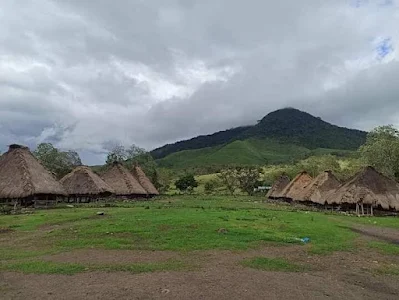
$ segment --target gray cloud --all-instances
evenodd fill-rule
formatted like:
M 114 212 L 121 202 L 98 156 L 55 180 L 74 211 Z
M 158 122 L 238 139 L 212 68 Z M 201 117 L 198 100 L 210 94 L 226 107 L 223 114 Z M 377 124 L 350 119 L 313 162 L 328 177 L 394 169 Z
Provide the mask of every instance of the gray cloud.
M 385 1 L 373 0 L 364 2 L 311 0 L 303 1 L 234 1 L 152 0 L 118 1 L 117 6 L 105 0 L 37 1 L 24 1 L 23 4 L 10 0 L 1 2 L 0 13 L 0 149 L 5 149 L 7 144 L 15 142 L 27 144 L 32 147 L 43 141 L 52 141 L 56 146 L 79 151 L 86 163 L 101 163 L 110 143 L 137 144 L 149 149 L 169 142 L 236 126 L 253 123 L 272 110 L 291 105 L 308 111 L 331 122 L 367 130 L 377 125 L 391 123 L 399 126 L 397 96 L 399 89 L 395 81 L 399 74 L 398 0 L 384 6 Z M 393 47 L 381 57 L 381 41 L 389 38 Z

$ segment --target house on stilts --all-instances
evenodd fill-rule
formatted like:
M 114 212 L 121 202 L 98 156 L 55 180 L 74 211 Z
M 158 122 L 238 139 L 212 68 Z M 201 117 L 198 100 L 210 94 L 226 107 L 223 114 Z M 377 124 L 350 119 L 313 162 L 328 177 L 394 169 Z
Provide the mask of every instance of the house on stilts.
M 59 199 L 64 197 L 66 193 L 63 187 L 47 169 L 33 156 L 28 147 L 13 144 L 9 146 L 9 150 L 0 157 L 0 202 L 16 206 L 19 205 L 23 207 L 33 206 L 43 208 L 49 207 L 55 205 Z
M 116 196 L 120 198 L 126 198 L 130 199 L 139 198 L 146 198 L 148 195 L 147 191 L 142 187 L 138 181 L 129 170 L 125 168 L 122 164 L 118 162 L 114 162 L 100 177 L 114 190 Z
M 288 176 L 286 175 L 281 175 L 273 184 L 271 188 L 268 192 L 266 196 L 267 198 L 274 199 L 278 199 L 282 197 L 282 193 L 285 188 L 290 182 L 290 180 Z
M 151 181 L 146 175 L 139 165 L 135 165 L 132 172 L 135 177 L 138 181 L 140 185 L 144 188 L 147 193 L 149 197 L 153 197 L 159 195 L 159 193 L 158 191 Z
M 298 199 L 300 194 L 302 193 L 305 187 L 309 184 L 310 184 L 313 179 L 306 171 L 303 171 L 296 176 L 284 189 L 281 194 L 281 198 L 291 201 Z
M 306 186 L 304 188 L 302 192 L 298 194 L 298 196 L 293 200 L 297 201 L 307 203 L 315 205 L 325 205 L 327 197 L 333 193 L 334 193 L 341 183 L 334 175 L 331 171 L 325 171 L 321 173 Z
M 326 202 L 331 205 L 335 205 L 343 207 L 355 209 L 358 215 L 371 214 L 372 216 L 375 209 L 392 210 L 399 211 L 399 183 L 389 178 L 375 170 L 373 167 L 366 167 L 347 182 L 339 187 L 337 190 L 328 197 Z
M 97 200 L 106 198 L 114 194 L 114 190 L 102 179 L 96 174 L 87 166 L 79 166 L 70 173 L 63 177 L 60 181 L 66 191 L 68 195 L 66 202 L 74 202 L 78 203 L 85 202 L 90 202 L 93 200 Z

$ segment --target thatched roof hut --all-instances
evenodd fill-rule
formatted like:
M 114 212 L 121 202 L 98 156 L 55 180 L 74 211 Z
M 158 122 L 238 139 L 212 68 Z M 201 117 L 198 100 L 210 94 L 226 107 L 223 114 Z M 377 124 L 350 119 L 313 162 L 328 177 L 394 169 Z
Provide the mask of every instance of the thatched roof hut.
M 114 193 L 113 189 L 87 166 L 79 166 L 70 173 L 63 177 L 60 182 L 64 187 L 69 196 L 108 196 Z
M 324 205 L 328 196 L 335 191 L 340 186 L 340 182 L 334 175 L 331 171 L 325 171 L 320 174 L 306 186 L 302 192 L 296 200 L 300 201 L 304 201 L 311 202 Z
M 147 192 L 140 184 L 137 180 L 121 163 L 115 162 L 106 172 L 102 174 L 101 178 L 112 188 L 117 196 L 138 197 L 147 196 Z
M 143 171 L 140 166 L 136 165 L 135 165 L 133 169 L 133 174 L 140 184 L 146 191 L 148 194 L 149 195 L 153 196 L 155 195 L 159 195 L 159 193 L 158 191 L 150 180 Z
M 40 195 L 53 196 L 62 196 L 66 194 L 64 189 L 60 183 L 55 179 L 49 171 L 44 168 L 40 163 L 32 154 L 27 147 L 16 145 L 11 145 L 8 151 L 1 156 L 0 161 L 0 199 L 21 199 Z
M 273 184 L 273 185 L 266 195 L 267 198 L 276 199 L 282 197 L 282 193 L 284 189 L 290 182 L 290 180 L 288 176 L 286 175 L 281 175 Z
M 299 196 L 303 191 L 304 188 L 313 180 L 311 176 L 305 171 L 303 171 L 296 176 L 284 189 L 281 194 L 282 199 L 283 198 L 295 200 L 299 198 Z
M 339 187 L 336 191 L 327 198 L 327 204 L 364 204 L 376 207 L 380 206 L 384 209 L 392 209 L 399 210 L 399 183 L 389 178 L 378 172 L 372 167 L 366 167 L 347 182 Z

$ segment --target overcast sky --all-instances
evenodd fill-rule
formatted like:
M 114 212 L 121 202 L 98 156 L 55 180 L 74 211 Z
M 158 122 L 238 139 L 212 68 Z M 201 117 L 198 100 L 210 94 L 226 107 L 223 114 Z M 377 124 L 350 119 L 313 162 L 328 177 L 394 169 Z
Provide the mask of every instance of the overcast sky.
M 338 125 L 367 130 L 382 124 L 399 125 L 399 0 L 194 0 L 35 0 L 0 0 L 0 151 L 5 151 L 9 143 L 23 143 L 33 148 L 39 142 L 51 142 L 57 147 L 79 151 L 86 164 L 101 163 L 109 146 L 116 143 L 127 145 L 134 143 L 149 150 L 167 143 L 240 125 L 252 124 L 272 110 L 288 106 L 299 108 Z

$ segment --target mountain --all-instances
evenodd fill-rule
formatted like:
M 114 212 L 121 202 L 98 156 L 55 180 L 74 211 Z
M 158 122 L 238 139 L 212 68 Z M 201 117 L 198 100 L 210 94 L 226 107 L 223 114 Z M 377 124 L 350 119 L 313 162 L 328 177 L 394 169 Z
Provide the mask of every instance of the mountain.
M 291 108 L 286 108 L 269 113 L 255 125 L 235 128 L 174 143 L 155 149 L 151 153 L 161 167 L 184 168 L 208 165 L 249 164 L 285 163 L 311 155 L 331 153 L 338 155 L 346 155 L 364 143 L 366 138 L 366 132 L 340 127 L 326 122 L 305 112 Z
M 237 139 L 256 138 L 271 138 L 279 141 L 291 143 L 312 149 L 321 148 L 351 150 L 355 150 L 366 141 L 366 132 L 336 126 L 326 122 L 319 118 L 293 108 L 287 108 L 271 112 L 256 124 L 241 134 Z

